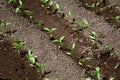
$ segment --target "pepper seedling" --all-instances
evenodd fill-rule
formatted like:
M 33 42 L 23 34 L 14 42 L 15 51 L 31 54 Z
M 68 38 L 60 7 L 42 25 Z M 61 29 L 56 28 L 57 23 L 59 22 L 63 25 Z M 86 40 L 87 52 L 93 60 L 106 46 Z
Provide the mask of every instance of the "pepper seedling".
M 28 49 L 27 55 L 27 59 L 31 62 L 31 66 L 33 66 L 35 63 L 35 59 L 30 49 Z
M 64 38 L 64 36 L 62 36 L 58 39 L 53 40 L 54 43 L 62 43 L 62 42 Z
M 44 29 L 44 30 L 51 34 L 51 32 L 52 34 L 54 30 L 55 32 L 56 28 L 50 28 L 46 27 L 42 29 Z
M 3 28 L 7 27 L 8 26 L 12 24 L 10 22 L 0 21 L 0 27 Z
M 69 52 L 66 53 L 71 56 L 72 56 L 74 51 L 75 51 L 75 48 L 76 44 L 74 43 L 73 42 Z
M 33 11 L 29 10 L 24 10 L 27 15 L 28 15 L 30 19 L 32 19 Z
M 95 67 L 94 71 L 98 80 L 101 80 L 100 73 L 100 67 Z
M 15 47 L 13 48 L 21 48 L 24 44 L 24 42 L 20 40 L 18 40 L 14 42 L 11 44 Z
M 19 4 L 15 10 L 15 13 L 17 13 L 21 11 L 23 5 L 22 0 L 17 1 L 20 2 L 17 4 Z

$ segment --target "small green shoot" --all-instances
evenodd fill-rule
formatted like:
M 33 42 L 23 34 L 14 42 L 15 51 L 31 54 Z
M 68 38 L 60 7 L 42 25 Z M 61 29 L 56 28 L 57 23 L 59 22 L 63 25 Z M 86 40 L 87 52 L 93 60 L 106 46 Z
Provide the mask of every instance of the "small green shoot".
M 15 3 L 17 1 L 15 0 L 8 0 L 8 3 Z
M 72 56 L 75 49 L 76 44 L 74 43 L 73 42 L 71 48 L 69 52 L 66 53 L 71 56 Z
M 87 5 L 87 7 L 91 8 L 95 8 L 95 3 Z
M 50 80 L 50 78 L 44 78 L 44 80 Z
M 83 58 L 79 60 L 79 62 L 83 62 L 88 61 L 93 59 L 90 57 L 85 57 L 87 58 Z
M 96 32 L 94 31 L 92 31 L 90 37 L 91 40 L 93 45 L 96 43 L 96 37 L 98 36 Z
M 60 8 L 60 6 L 57 2 L 55 5 L 55 9 L 57 12 Z
M 73 30 L 78 30 L 80 26 L 86 29 L 87 28 L 89 27 L 89 22 L 87 20 L 83 19 L 83 21 L 76 21 L 75 23 L 75 27 L 77 27 Z
M 28 18 L 32 19 L 33 11 L 29 10 L 25 10 L 25 13 L 30 17 Z
M 117 69 L 119 67 L 120 63 L 117 63 L 114 68 L 115 69 Z
M 13 48 L 21 48 L 24 44 L 24 42 L 20 40 L 18 40 L 14 42 L 13 43 L 12 45 L 15 47 Z
M 28 49 L 27 56 L 28 60 L 32 63 L 31 65 L 32 67 L 34 63 L 35 65 L 35 59 L 33 55 L 32 54 L 32 53 L 30 49 Z
M 34 63 L 36 64 L 37 71 L 40 72 L 43 67 L 45 67 L 46 64 L 42 64 L 38 62 Z
M 120 21 L 120 16 L 116 16 L 113 18 L 117 21 Z
M 116 80 L 114 79 L 116 78 L 112 77 L 108 80 Z
M 9 22 L 0 21 L 0 27 L 3 28 L 7 27 L 8 26 L 12 24 Z
M 101 80 L 100 73 L 100 68 L 99 67 L 95 67 L 94 71 L 98 80 Z
M 110 47 L 113 46 L 109 43 L 105 45 L 105 49 L 109 50 L 113 49 Z
M 21 12 L 22 7 L 23 5 L 22 0 L 19 0 L 19 4 L 17 8 L 15 9 L 15 13 Z
M 50 0 L 41 0 L 42 3 L 46 3 Z
M 54 30 L 55 32 L 56 28 L 50 28 L 46 27 L 42 29 L 44 29 L 44 30 L 51 34 L 51 32 L 52 34 Z
M 70 19 L 72 15 L 70 10 L 69 12 L 68 10 L 67 17 L 69 19 Z
M 43 21 L 39 20 L 37 21 L 36 22 L 37 25 L 40 29 L 42 27 L 43 23 Z
M 53 40 L 54 43 L 62 43 L 62 42 L 64 38 L 64 36 L 62 36 L 58 39 Z
M 48 2 L 48 6 L 50 7 L 53 6 L 53 1 L 51 0 Z

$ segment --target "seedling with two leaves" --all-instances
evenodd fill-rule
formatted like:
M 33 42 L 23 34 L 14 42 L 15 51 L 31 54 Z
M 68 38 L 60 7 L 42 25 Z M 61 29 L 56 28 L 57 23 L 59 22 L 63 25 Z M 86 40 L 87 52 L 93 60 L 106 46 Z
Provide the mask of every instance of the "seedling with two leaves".
M 36 60 L 32 53 L 30 49 L 28 49 L 27 56 L 28 61 L 29 60 L 31 64 L 29 65 L 33 67 L 35 65 L 38 72 L 39 72 L 41 71 L 41 67 L 42 69 L 45 65 L 46 64 L 42 64 L 38 62 L 36 62 Z
M 25 12 L 29 17 L 30 19 L 34 18 L 32 17 L 33 15 L 33 11 L 29 10 L 24 10 Z
M 13 48 L 21 48 L 24 44 L 24 42 L 20 40 L 18 40 L 14 42 L 11 44 L 15 47 Z
M 42 28 L 49 33 L 51 38 L 53 37 L 53 34 L 52 34 L 56 29 L 57 28 L 52 28 L 44 27 L 46 28 Z
M 18 5 L 16 9 L 15 8 L 15 13 L 21 12 L 21 10 L 23 6 L 22 0 L 19 0 L 18 3 Z
M 73 24 L 75 24 L 75 28 L 72 29 L 75 30 L 79 30 L 81 26 L 84 30 L 85 29 L 89 27 L 89 22 L 87 20 L 83 19 L 82 21 L 77 21 Z
M 53 40 L 54 43 L 58 43 L 61 44 L 57 47 L 60 48 L 62 47 L 62 42 L 65 36 L 62 36 L 58 39 Z
M 92 45 L 96 44 L 96 37 L 98 36 L 96 32 L 94 31 L 92 31 L 90 36 L 91 42 L 92 40 Z
M 4 28 L 12 24 L 10 22 L 0 21 L 0 28 Z
M 100 71 L 100 67 L 95 67 L 95 69 L 93 70 L 96 75 L 97 79 L 100 80 L 101 80 Z
M 72 56 L 75 50 L 75 48 L 76 44 L 74 43 L 73 42 L 69 52 L 66 53 L 70 56 Z

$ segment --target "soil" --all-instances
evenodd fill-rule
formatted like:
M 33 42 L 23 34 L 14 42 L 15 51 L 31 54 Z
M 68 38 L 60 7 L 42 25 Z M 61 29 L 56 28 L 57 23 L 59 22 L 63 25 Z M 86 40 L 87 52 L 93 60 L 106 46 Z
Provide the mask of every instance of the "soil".
M 115 12 L 112 13 L 114 14 L 110 14 L 111 9 L 117 11 L 113 8 L 114 7 L 110 8 L 104 12 L 100 12 L 98 9 L 102 7 L 104 7 L 109 4 L 102 3 L 97 7 L 94 9 L 90 9 L 86 7 L 85 3 L 91 4 L 95 1 L 94 0 L 90 1 L 86 0 L 82 1 L 82 5 L 81 5 L 73 0 L 61 0 L 57 2 L 60 4 L 60 11 L 58 12 L 53 12 L 55 11 L 51 8 L 42 7 L 41 5 L 45 5 L 38 0 L 31 0 L 33 1 L 25 0 L 21 0 L 23 1 L 22 16 L 23 16 L 20 20 L 16 19 L 16 17 L 12 18 L 16 14 L 13 14 L 14 10 L 15 9 L 11 9 L 7 12 L 6 11 L 6 6 L 5 9 L 1 10 L 1 15 L 5 15 L 0 19 L 9 20 L 7 21 L 12 20 L 13 26 L 10 26 L 13 28 L 7 28 L 3 31 L 16 30 L 18 31 L 14 33 L 11 34 L 15 34 L 26 42 L 24 49 L 29 47 L 35 54 L 38 60 L 39 61 L 44 63 L 44 61 L 47 65 L 43 70 L 43 74 L 47 72 L 50 73 L 45 75 L 45 77 L 49 77 L 53 79 L 59 78 L 57 79 L 62 80 L 77 80 L 81 79 L 81 75 L 83 77 L 90 77 L 95 80 L 97 80 L 96 75 L 93 71 L 96 66 L 100 67 L 101 71 L 101 80 L 109 80 L 111 76 L 115 78 L 115 80 L 119 80 L 120 74 L 119 76 L 120 70 L 120 66 L 119 68 L 120 61 L 119 56 L 113 53 L 119 53 L 120 43 L 120 35 L 119 37 L 120 32 L 118 27 L 120 26 L 119 21 L 117 22 L 112 19 L 113 16 L 119 15 L 119 11 Z M 26 21 L 24 21 L 24 19 L 28 20 L 27 23 L 28 24 L 28 22 L 31 22 L 28 15 L 24 13 L 24 10 L 32 10 L 33 12 L 33 20 L 41 20 L 43 23 L 42 27 L 31 27 L 29 26 L 34 24 L 33 23 L 29 23 L 29 24 L 30 25 L 25 25 Z M 73 30 L 75 21 L 83 20 L 84 19 L 85 19 L 89 21 L 90 25 L 91 26 L 86 29 L 85 29 L 81 27 L 76 31 Z M 89 37 L 90 36 L 92 31 L 93 31 L 97 32 L 98 36 L 96 39 L 97 43 L 93 46 L 92 43 Z M 51 38 L 49 34 L 43 30 L 44 27 L 54 28 L 58 29 L 57 30 L 53 32 L 54 37 Z M 73 56 L 69 57 L 66 53 L 70 51 L 71 46 L 72 42 L 76 42 L 75 52 L 74 50 Z M 60 36 L 65 36 L 65 37 L 62 43 L 62 46 L 59 44 L 52 43 L 52 40 L 56 39 L 62 37 Z M 71 19 L 68 20 L 66 16 L 69 10 L 70 10 L 72 14 Z M 8 13 L 13 15 L 12 17 L 8 19 L 7 19 L 5 14 L 3 12 L 2 14 L 3 10 L 7 15 Z M 93 58 L 91 60 L 85 61 L 79 61 L 82 59 L 88 58 L 87 57 Z M 16 7 L 17 4 L 12 4 L 7 7 L 8 8 L 12 6 Z M 112 45 L 108 48 L 105 48 L 106 44 L 110 44 L 109 43 Z M 116 26 L 115 28 L 111 27 L 111 24 L 115 24 Z M 61 48 L 57 49 L 59 48 L 56 46 L 61 46 Z M 118 64 L 118 68 L 115 68 L 117 64 Z M 17 18 L 21 17 L 19 14 Z M 72 21 L 71 24 L 67 22 Z M 99 17 L 102 15 L 104 17 Z M 6 3 L 4 3 L 5 7 Z M 9 13 L 9 11 L 11 12 L 13 13 Z M 91 11 L 95 11 L 95 13 L 93 12 Z M 19 21 L 23 20 L 23 22 Z M 15 27 L 18 26 L 19 24 L 19 26 L 20 27 Z M 47 33 L 47 35 L 43 34 Z M 21 22 L 18 24 L 19 23 L 16 22 Z

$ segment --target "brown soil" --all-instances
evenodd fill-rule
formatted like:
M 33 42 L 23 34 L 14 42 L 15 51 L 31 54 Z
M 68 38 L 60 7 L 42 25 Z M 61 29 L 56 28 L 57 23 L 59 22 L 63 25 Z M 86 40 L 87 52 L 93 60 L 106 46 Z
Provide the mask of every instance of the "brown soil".
M 109 80 L 110 76 L 115 78 L 115 80 L 119 80 L 120 75 L 117 73 L 120 73 L 120 67 L 115 68 L 116 64 L 120 64 L 119 58 L 116 54 L 112 54 L 117 52 L 119 52 L 120 43 L 119 42 L 120 36 L 119 38 L 120 31 L 113 28 L 104 21 L 104 19 L 97 16 L 84 8 L 86 8 L 84 4 L 83 7 L 78 6 L 79 4 L 72 0 L 62 0 L 58 1 L 61 7 L 59 13 L 53 13 L 54 11 L 50 8 L 43 7 L 40 5 L 44 5 L 38 0 L 31 0 L 33 1 L 26 0 L 22 0 L 23 2 L 23 11 L 27 9 L 33 11 L 33 19 L 35 20 L 39 20 L 43 21 L 43 25 L 40 29 L 35 27 L 29 28 L 31 27 L 27 26 L 27 29 L 22 29 L 23 27 L 20 28 L 21 30 L 19 32 L 18 28 L 16 28 L 18 33 L 14 33 L 18 35 L 23 39 L 24 38 L 27 44 L 28 43 L 25 48 L 29 46 L 34 51 L 36 55 L 38 60 L 41 62 L 46 62 L 47 66 L 44 71 L 50 72 L 50 73 L 46 75 L 55 79 L 56 77 L 61 80 L 79 80 L 80 78 L 78 75 L 80 70 L 82 73 L 80 76 L 85 72 L 84 76 L 86 77 L 90 77 L 96 80 L 97 80 L 95 73 L 93 71 L 95 67 L 99 66 L 101 69 L 101 80 Z M 71 21 L 75 21 L 85 19 L 89 20 L 90 26 L 88 29 L 81 28 L 76 31 L 71 30 L 74 26 L 74 24 L 72 23 L 68 24 L 68 19 L 67 21 L 66 15 L 69 10 L 73 13 L 74 13 L 71 18 Z M 78 66 L 78 64 L 76 64 L 72 66 L 70 63 L 72 60 L 69 56 L 65 55 L 70 49 L 72 42 L 76 42 L 76 47 L 74 53 L 72 57 L 74 61 L 78 63 L 80 59 L 83 59 L 87 57 L 91 57 L 93 59 L 91 60 L 80 63 L 83 65 Z M 59 50 L 54 50 L 54 48 L 48 50 L 47 48 L 51 48 L 51 43 L 48 39 L 52 41 L 53 40 L 60 37 L 65 35 L 65 39 L 63 40 L 62 47 L 60 48 L 65 54 L 61 54 L 61 52 L 58 53 Z M 51 28 L 55 27 L 57 30 L 53 33 L 54 37 L 52 39 L 47 37 L 41 36 L 41 39 L 36 39 L 39 38 L 40 30 L 44 31 L 43 30 L 43 27 L 47 27 Z M 96 40 L 98 42 L 94 45 L 93 46 L 89 38 L 90 34 L 93 30 L 97 32 L 99 34 Z M 110 18 L 114 16 L 119 15 L 119 13 L 111 14 L 108 17 L 109 9 L 106 14 L 105 12 L 98 14 Z M 109 50 L 104 48 L 104 47 L 107 43 L 111 43 L 112 45 L 111 49 Z M 22 16 L 25 18 L 29 19 L 29 16 L 23 12 Z M 119 22 L 117 22 L 117 23 L 110 19 L 110 23 L 115 23 L 117 27 L 119 26 Z M 93 10 L 95 11 L 101 7 L 105 7 L 107 4 L 105 5 L 101 4 L 101 6 L 94 9 Z M 61 65 L 60 64 L 64 65 L 63 69 L 59 69 Z M 68 68 L 67 62 L 69 64 L 70 64 L 72 68 Z M 46 50 L 44 53 L 44 49 L 50 51 L 49 54 Z M 60 57 L 66 56 L 63 59 L 62 61 Z M 54 60 L 57 55 L 58 60 Z M 66 77 L 62 74 L 63 72 L 66 76 Z M 75 73 L 72 73 L 72 71 L 75 71 Z M 74 77 L 70 76 L 74 74 Z M 43 53 L 39 55 L 38 54 L 38 53 Z M 57 46 L 61 44 L 56 44 Z M 63 71 L 65 70 L 65 68 L 67 72 Z M 89 3 L 89 1 L 85 0 L 86 1 Z M 16 4 L 13 6 L 16 7 Z M 42 46 L 40 48 L 39 44 L 40 45 Z M 54 52 L 54 56 L 52 56 L 53 54 Z M 65 58 L 67 58 L 68 62 Z M 71 71 L 70 73 L 67 71 Z M 21 27 L 23 24 L 22 22 Z M 65 60 L 67 63 L 64 62 Z M 87 2 L 82 2 L 85 3 Z M 111 7 L 110 10 L 111 12 Z M 57 16 L 59 15 L 60 17 Z M 30 35 L 30 40 L 29 38 Z M 45 49 L 42 48 L 44 47 Z

